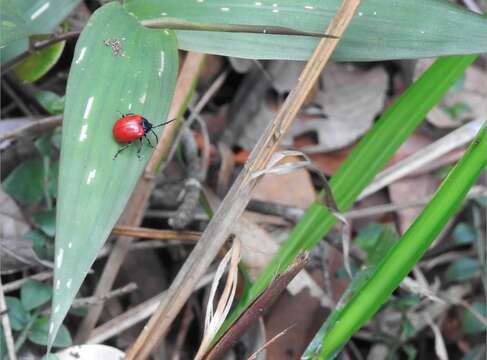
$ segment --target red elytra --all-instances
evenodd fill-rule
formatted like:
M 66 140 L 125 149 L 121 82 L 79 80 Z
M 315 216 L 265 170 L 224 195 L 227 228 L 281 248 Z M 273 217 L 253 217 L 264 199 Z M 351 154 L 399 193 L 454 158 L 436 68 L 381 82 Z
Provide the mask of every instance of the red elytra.
M 149 146 L 154 147 L 147 135 L 150 131 L 156 138 L 156 143 L 158 142 L 158 138 L 153 129 L 164 125 L 174 120 L 175 119 L 153 126 L 147 119 L 140 115 L 134 114 L 126 114 L 117 120 L 114 125 L 112 130 L 114 138 L 119 143 L 127 145 L 118 150 L 114 157 L 114 159 L 134 141 L 139 139 L 140 145 L 137 151 L 137 155 L 140 159 L 140 154 L 142 147 L 142 138 L 145 138 Z

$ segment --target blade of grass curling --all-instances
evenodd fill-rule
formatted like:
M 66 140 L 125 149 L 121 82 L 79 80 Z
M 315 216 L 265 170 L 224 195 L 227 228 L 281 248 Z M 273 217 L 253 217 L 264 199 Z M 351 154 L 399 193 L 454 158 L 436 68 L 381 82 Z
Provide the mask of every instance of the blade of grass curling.
M 481 16 L 449 2 L 441 0 L 368 0 L 363 2 L 332 57 L 335 61 L 363 61 L 429 57 L 445 55 L 482 53 L 487 51 L 487 20 Z M 301 1 L 297 0 L 263 1 L 232 0 L 192 1 L 183 2 L 176 0 L 127 0 L 124 6 L 142 20 L 161 18 L 174 18 L 199 23 L 274 26 L 280 26 L 306 32 L 321 32 L 334 15 L 341 1 L 337 0 L 313 0 Z M 264 34 L 247 34 L 237 33 L 176 30 L 178 40 L 182 49 L 221 55 L 250 58 L 307 60 L 316 47 L 318 40 L 300 36 L 288 36 Z
M 68 81 L 63 125 L 56 225 L 54 290 L 49 338 L 50 346 L 80 286 L 95 258 L 121 213 L 153 149 L 144 143 L 141 153 L 142 161 L 137 158 L 137 144 L 128 148 L 114 160 L 114 155 L 121 146 L 113 140 L 112 125 L 124 113 L 140 114 L 155 124 L 165 121 L 174 90 L 178 66 L 177 43 L 173 32 L 147 29 L 142 26 L 115 1 L 98 9 L 87 24 L 78 40 Z
M 356 331 L 364 325 L 375 313 L 423 255 L 449 219 L 460 207 L 468 191 L 480 175 L 487 163 L 487 127 L 484 125 L 476 138 L 469 147 L 466 153 L 446 178 L 429 203 L 399 241 L 393 247 L 379 265 L 371 278 L 360 290 L 340 311 L 336 319 L 323 339 L 322 348 L 318 358 L 323 360 L 328 358 Z
M 413 84 L 398 99 L 380 118 L 374 126 L 359 143 L 354 149 L 330 181 L 334 196 L 340 210 L 345 211 L 350 207 L 358 196 L 384 166 L 399 147 L 422 121 L 426 115 L 472 62 L 476 59 L 476 55 L 440 58 Z M 225 325 L 225 328 L 262 292 L 274 276 L 288 266 L 299 252 L 312 248 L 326 235 L 336 222 L 335 217 L 319 203 L 315 202 L 307 211 L 301 220 L 294 228 L 286 241 L 280 248 L 267 267 L 248 291 L 248 297 L 241 300 Z

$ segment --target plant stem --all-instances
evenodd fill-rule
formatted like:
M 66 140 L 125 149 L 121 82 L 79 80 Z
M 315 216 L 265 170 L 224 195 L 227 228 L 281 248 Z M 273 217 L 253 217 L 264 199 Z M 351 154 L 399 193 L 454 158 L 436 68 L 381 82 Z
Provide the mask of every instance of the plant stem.
M 34 323 L 37 319 L 41 312 L 40 308 L 37 308 L 32 314 L 30 319 L 20 334 L 15 343 L 15 349 L 18 353 L 20 349 L 26 340 L 32 327 Z

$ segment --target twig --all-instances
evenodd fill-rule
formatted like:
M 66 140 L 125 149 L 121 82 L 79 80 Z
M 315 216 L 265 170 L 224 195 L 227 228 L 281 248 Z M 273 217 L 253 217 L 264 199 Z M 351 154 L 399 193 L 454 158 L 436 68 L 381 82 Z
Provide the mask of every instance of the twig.
M 43 132 L 54 128 L 61 125 L 62 121 L 62 115 L 53 116 L 44 118 L 38 120 L 34 120 L 30 123 L 19 128 L 4 134 L 0 135 L 0 142 L 10 139 L 14 139 L 25 135 L 26 134 L 38 134 Z
M 147 228 L 122 225 L 119 224 L 114 227 L 111 234 L 139 238 L 166 240 L 190 241 L 192 242 L 196 241 L 201 237 L 201 232 L 189 231 L 160 230 Z
M 250 198 L 250 193 L 256 181 L 252 177 L 254 172 L 264 169 L 266 164 L 295 117 L 322 72 L 338 43 L 337 39 L 329 39 L 325 38 L 320 41 L 310 60 L 306 65 L 296 85 L 287 98 L 276 117 L 268 126 L 252 152 L 246 165 L 237 178 L 200 239 L 181 269 L 168 291 L 168 295 L 160 305 L 158 309 L 126 355 L 127 360 L 141 360 L 146 359 L 168 330 L 172 322 L 190 295 L 198 280 L 204 273 L 225 241 L 233 224 L 244 210 Z M 346 29 L 360 3 L 360 0 L 349 0 L 343 2 L 336 15 L 325 32 L 341 36 Z
M 134 325 L 150 317 L 157 309 L 157 307 L 160 302 L 166 295 L 167 291 L 165 291 L 134 307 L 122 314 L 114 318 L 94 329 L 91 333 L 87 343 L 101 343 L 114 336 L 115 336 Z M 214 272 L 212 272 L 202 277 L 194 291 L 196 291 L 205 286 L 211 282 L 214 276 Z
M 29 45 L 29 49 L 14 58 L 6 63 L 2 66 L 1 73 L 3 75 L 21 61 L 25 59 L 32 54 L 47 47 L 56 43 L 78 37 L 80 33 L 79 31 L 73 31 L 57 34 L 53 34 L 49 37 L 47 39 L 35 41 L 31 41 Z
M 288 270 L 277 276 L 274 280 L 266 289 L 246 310 L 232 325 L 213 347 L 206 356 L 205 360 L 217 359 L 223 355 L 245 332 L 259 317 L 263 315 L 264 311 L 276 301 L 279 296 L 286 288 L 286 287 L 305 266 L 307 262 L 308 258 L 306 254 L 300 254 Z
M 49 271 L 45 271 L 47 272 L 41 272 L 37 274 L 17 280 L 8 283 L 3 286 L 3 290 L 5 293 L 20 289 L 24 283 L 28 281 L 29 280 L 33 280 L 42 281 L 47 280 L 53 277 L 53 272 Z
M 177 121 L 165 126 L 161 137 L 146 167 L 144 175 L 138 182 L 126 209 L 122 215 L 120 223 L 124 225 L 138 226 L 141 222 L 151 193 L 155 185 L 154 179 L 161 161 L 168 153 L 177 128 Z M 179 118 L 184 111 L 204 60 L 203 54 L 188 53 L 177 82 L 172 104 L 169 114 L 169 118 Z M 102 296 L 110 290 L 133 241 L 133 237 L 122 236 L 116 243 L 106 263 L 102 274 L 95 291 L 95 296 Z M 78 330 L 75 341 L 83 344 L 96 324 L 103 308 L 103 302 L 92 307 L 84 318 Z
M 171 360 L 179 360 L 181 356 L 181 353 L 184 342 L 189 329 L 189 327 L 194 318 L 194 313 L 192 308 L 189 303 L 186 307 L 182 317 L 180 328 L 177 335 L 174 347 L 172 358 Z
M 109 293 L 101 297 L 94 296 L 82 298 L 75 299 L 72 305 L 74 307 L 81 307 L 92 306 L 110 299 L 130 293 L 136 290 L 138 286 L 132 282 L 123 287 L 113 290 Z
M 6 303 L 4 295 L 4 291 L 0 277 L 0 315 L 2 319 L 2 324 L 3 332 L 7 349 L 7 352 L 10 360 L 17 360 L 15 350 L 15 346 L 12 333 L 12 329 L 10 324 L 10 320 L 8 315 Z
M 336 39 L 338 36 L 313 32 L 306 32 L 279 26 L 269 26 L 230 24 L 221 24 L 199 23 L 186 21 L 178 18 L 164 17 L 165 18 L 150 19 L 141 21 L 141 25 L 153 28 L 158 28 L 178 30 L 204 31 L 219 32 L 242 33 L 267 34 L 304 36 Z
M 34 114 L 24 102 L 22 98 L 16 94 L 16 93 L 12 87 L 5 80 L 1 82 L 2 87 L 7 94 L 23 113 L 28 116 L 32 117 L 35 115 Z

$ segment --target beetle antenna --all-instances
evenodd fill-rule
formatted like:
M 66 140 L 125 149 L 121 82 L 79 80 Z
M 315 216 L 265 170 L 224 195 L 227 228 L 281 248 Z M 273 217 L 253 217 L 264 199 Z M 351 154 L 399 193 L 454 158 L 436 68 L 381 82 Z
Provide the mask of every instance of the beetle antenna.
M 153 126 L 152 127 L 152 128 L 156 128 L 167 124 L 172 122 L 176 120 L 176 118 L 175 118 L 173 119 L 172 119 L 163 123 Z

